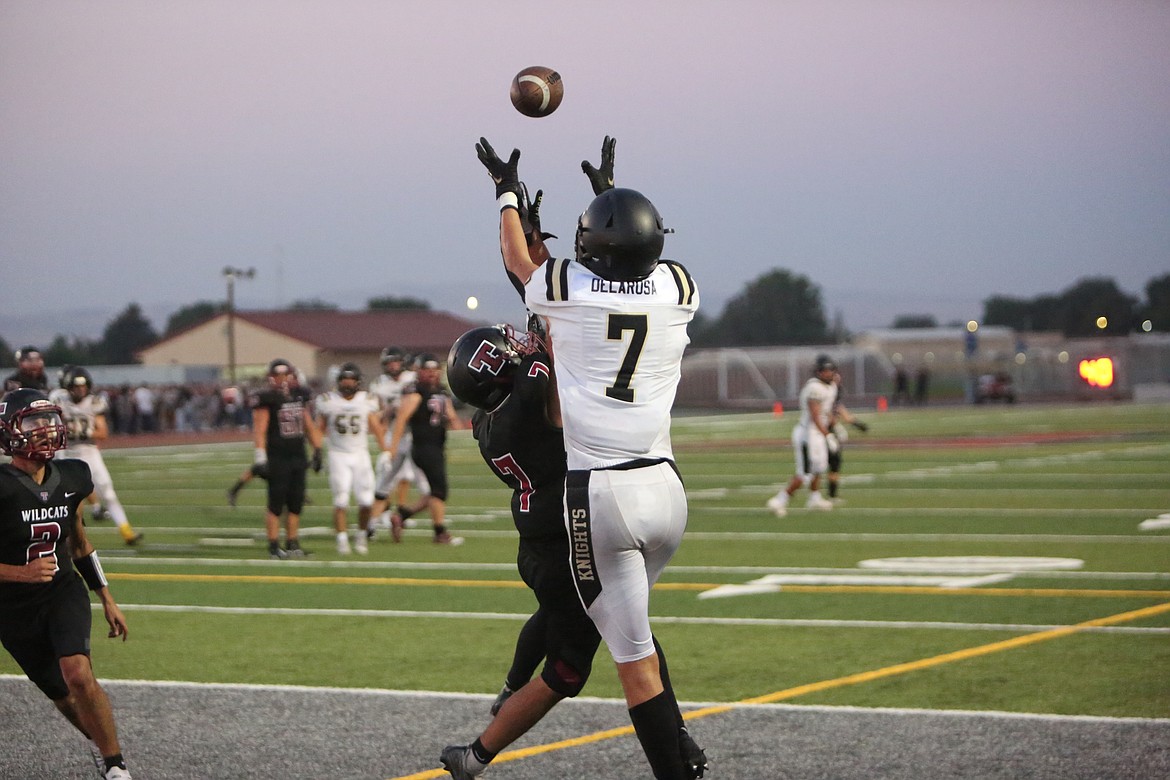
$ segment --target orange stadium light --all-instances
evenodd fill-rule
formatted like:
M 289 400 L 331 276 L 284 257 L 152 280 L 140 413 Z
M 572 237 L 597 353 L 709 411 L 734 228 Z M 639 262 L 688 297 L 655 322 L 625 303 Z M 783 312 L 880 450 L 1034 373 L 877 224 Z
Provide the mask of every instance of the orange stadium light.
M 1093 387 L 1107 388 L 1112 386 L 1114 381 L 1114 367 L 1113 360 L 1108 357 L 1080 360 L 1078 367 L 1079 377 Z

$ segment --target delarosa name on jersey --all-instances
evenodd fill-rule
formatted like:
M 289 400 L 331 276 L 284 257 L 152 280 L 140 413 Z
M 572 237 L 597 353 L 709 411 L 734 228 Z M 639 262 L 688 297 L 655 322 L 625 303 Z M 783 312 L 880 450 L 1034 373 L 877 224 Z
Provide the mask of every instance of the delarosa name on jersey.
M 653 278 L 635 281 L 612 281 L 596 277 L 591 280 L 591 291 L 595 292 L 634 295 L 657 295 L 657 289 Z

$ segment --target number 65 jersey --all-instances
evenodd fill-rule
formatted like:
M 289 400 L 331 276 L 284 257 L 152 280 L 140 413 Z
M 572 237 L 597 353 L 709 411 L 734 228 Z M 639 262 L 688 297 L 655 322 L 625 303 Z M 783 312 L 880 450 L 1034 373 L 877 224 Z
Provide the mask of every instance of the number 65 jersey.
M 579 263 L 566 259 L 549 260 L 530 279 L 525 289 L 526 306 L 547 319 L 562 411 L 568 466 L 572 471 L 605 468 L 641 459 L 673 459 L 670 437 L 670 414 L 680 377 L 681 360 L 689 339 L 687 327 L 699 305 L 698 291 L 688 272 L 678 263 L 662 259 L 647 278 L 635 281 L 612 281 L 601 278 Z

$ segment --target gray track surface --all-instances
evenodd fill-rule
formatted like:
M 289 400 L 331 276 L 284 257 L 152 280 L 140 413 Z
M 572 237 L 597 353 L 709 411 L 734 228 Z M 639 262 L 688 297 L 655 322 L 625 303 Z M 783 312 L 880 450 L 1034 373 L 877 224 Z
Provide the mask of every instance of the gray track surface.
M 743 780 L 782 778 L 818 780 L 1051 778 L 1055 780 L 1170 779 L 1170 720 L 1054 718 L 776 706 L 740 709 L 695 720 L 690 729 L 712 760 L 708 778 Z M 491 696 L 441 697 L 379 692 L 191 686 L 148 686 L 110 681 L 104 684 L 114 705 L 124 751 L 136 780 L 189 780 L 215 778 L 382 780 L 438 768 L 438 753 L 446 743 L 471 741 L 485 725 Z M 0 778 L 7 780 L 93 780 L 96 776 L 82 739 L 28 681 L 0 679 Z M 484 776 L 490 780 L 547 780 L 551 778 L 641 779 L 650 776 L 634 737 L 622 737 L 492 766 Z M 615 702 L 580 701 L 561 704 L 514 748 L 576 737 L 629 724 L 623 705 Z

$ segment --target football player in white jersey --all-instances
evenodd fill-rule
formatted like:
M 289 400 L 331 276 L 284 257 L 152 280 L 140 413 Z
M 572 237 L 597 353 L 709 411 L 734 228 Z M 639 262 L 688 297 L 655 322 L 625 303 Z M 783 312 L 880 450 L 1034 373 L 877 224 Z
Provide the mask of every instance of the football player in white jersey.
M 412 436 L 408 428 L 404 433 L 397 456 L 391 459 L 387 451 L 379 455 L 375 468 L 376 473 L 374 517 L 378 526 L 391 528 L 390 506 L 392 498 L 399 507 L 406 505 L 410 483 L 414 483 L 421 496 L 429 494 L 429 486 L 424 475 L 415 465 L 411 457 Z M 405 389 L 414 385 L 417 378 L 416 372 L 406 368 L 407 357 L 402 348 L 391 346 L 381 352 L 382 374 L 369 383 L 369 391 L 379 398 L 382 405 L 381 413 L 386 430 L 385 445 L 389 447 L 397 415 Z M 402 525 L 400 514 L 392 528 L 395 540 L 401 540 Z
M 571 543 L 571 565 L 578 594 L 614 657 L 634 728 L 656 778 L 685 779 L 693 776 L 681 759 L 675 696 L 664 684 L 648 616 L 649 591 L 680 544 L 687 519 L 686 495 L 672 457 L 670 420 L 689 324 L 699 304 L 698 290 L 687 271 L 678 263 L 660 259 L 665 235 L 662 219 L 653 204 L 636 190 L 613 188 L 611 138 L 604 141 L 602 169 L 583 163 L 597 195 L 578 220 L 575 259 L 549 259 L 539 266 L 530 255 L 519 211 L 524 192 L 516 171 L 519 149 L 504 163 L 482 137 L 476 151 L 495 183 L 500 216 L 500 243 L 506 269 L 524 286 L 526 306 L 546 322 L 561 408 L 568 465 L 565 495 L 566 525 Z M 477 761 L 462 768 L 465 778 L 482 771 Z
M 376 397 L 360 388 L 361 370 L 355 363 L 344 363 L 338 372 L 335 389 L 318 396 L 315 405 L 318 426 L 327 443 L 329 480 L 333 498 L 334 518 L 338 553 L 346 554 L 351 552 L 347 528 L 347 508 L 352 494 L 358 507 L 358 529 L 354 546 L 360 554 L 368 554 L 367 534 L 374 497 L 374 474 L 367 437 L 372 433 L 380 448 L 385 448 L 385 432 L 379 413 L 379 404 Z
M 800 420 L 791 433 L 795 460 L 795 472 L 788 485 L 765 503 L 777 517 L 785 517 L 791 497 L 803 485 L 808 485 L 810 492 L 806 505 L 808 509 L 823 510 L 832 509 L 833 503 L 822 496 L 819 490 L 821 477 L 827 471 L 829 458 L 828 439 L 830 432 L 832 412 L 837 399 L 837 386 L 833 380 L 838 368 L 830 356 L 821 354 L 817 357 L 813 376 L 808 379 L 799 395 Z
M 68 445 L 54 454 L 57 459 L 81 459 L 89 465 L 94 485 L 94 493 L 101 502 L 100 516 L 112 518 L 126 544 L 133 546 L 142 539 L 142 534 L 136 532 L 129 522 L 125 511 L 116 494 L 112 480 L 96 442 L 106 439 L 109 434 L 107 418 L 109 407 L 106 397 L 95 392 L 92 376 L 84 367 L 70 366 L 61 373 L 60 388 L 51 391 L 50 400 L 60 408 L 68 430 Z

